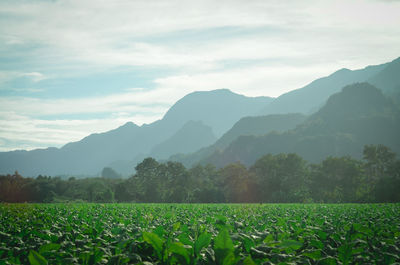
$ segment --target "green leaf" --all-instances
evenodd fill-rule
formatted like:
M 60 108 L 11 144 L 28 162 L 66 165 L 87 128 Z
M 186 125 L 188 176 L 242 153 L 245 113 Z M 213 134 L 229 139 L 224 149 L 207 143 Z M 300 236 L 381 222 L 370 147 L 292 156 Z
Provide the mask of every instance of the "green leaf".
M 249 253 L 252 247 L 255 247 L 255 243 L 250 238 L 244 237 L 243 240 L 243 245 L 247 253 Z
M 231 265 L 236 264 L 236 261 L 235 256 L 233 252 L 229 252 L 227 256 L 226 255 L 222 263 L 220 264 L 225 265 Z
M 214 244 L 214 248 L 215 250 L 222 249 L 226 249 L 232 251 L 234 250 L 234 246 L 232 241 L 227 230 L 228 229 L 222 229 L 215 239 Z
M 173 224 L 173 231 L 178 231 L 181 225 L 181 223 L 179 222 L 177 222 Z
M 227 230 L 226 229 L 222 229 L 214 240 L 214 249 L 217 263 L 220 264 L 233 264 L 235 260 L 234 253 L 233 255 L 234 250 L 234 246 L 232 241 Z
M 256 263 L 252 260 L 251 256 L 248 256 L 244 259 L 243 264 L 246 265 L 256 265 Z
M 159 258 L 162 259 L 162 255 L 163 243 L 164 243 L 162 239 L 159 238 L 159 236 L 153 233 L 149 232 L 143 232 L 143 235 L 142 235 L 145 242 L 149 243 L 155 250 L 156 251 Z
M 396 255 L 391 253 L 384 252 L 383 254 L 384 258 L 384 264 L 391 264 L 393 263 L 398 259 L 400 258 Z
M 273 234 L 269 234 L 263 241 L 264 243 L 268 243 L 274 241 L 274 237 Z
M 97 264 L 101 261 L 104 254 L 103 251 L 96 247 L 93 254 L 91 255 L 89 260 L 89 264 Z
M 290 249 L 296 250 L 302 247 L 303 244 L 300 242 L 293 240 L 286 240 L 282 242 L 278 245 L 282 248 L 292 248 Z
M 323 249 L 324 248 L 324 244 L 320 241 L 316 240 L 311 240 L 310 245 L 319 249 Z
M 181 256 L 177 259 L 181 262 L 179 263 L 188 264 L 190 263 L 190 255 L 188 251 L 181 242 L 175 242 L 171 244 L 168 249 L 169 252 L 175 254 L 179 256 Z M 183 261 L 185 262 L 182 262 Z
M 184 232 L 186 233 L 182 233 L 177 237 L 179 241 L 180 242 L 186 245 L 193 245 L 193 243 L 190 238 L 188 233 Z
M 352 254 L 352 247 L 350 245 L 346 244 L 341 246 L 338 249 L 338 254 L 339 260 L 343 262 L 344 265 L 348 264 L 351 258 Z
M 207 233 L 202 233 L 198 238 L 195 243 L 194 246 L 194 250 L 196 255 L 199 255 L 201 251 L 204 247 L 206 247 L 210 244 L 211 240 L 211 234 Z
M 48 263 L 46 259 L 38 253 L 36 251 L 32 250 L 29 252 L 28 259 L 31 265 L 47 265 Z
M 153 233 L 159 236 L 159 237 L 163 237 L 165 232 L 165 230 L 163 226 L 158 226 L 157 228 L 153 230 Z
M 302 256 L 305 256 L 313 259 L 316 260 L 320 259 L 322 255 L 321 256 L 321 251 L 319 250 L 317 250 L 315 251 L 302 253 Z
M 318 264 L 321 265 L 337 265 L 338 263 L 336 259 L 332 257 L 327 257 L 325 258 L 324 258 L 318 261 Z
M 320 239 L 325 240 L 327 239 L 327 233 L 323 231 L 317 231 L 317 233 Z
M 49 252 L 54 250 L 57 251 L 61 246 L 60 244 L 50 243 L 48 244 L 42 245 L 39 249 L 39 253 L 42 254 L 46 252 Z

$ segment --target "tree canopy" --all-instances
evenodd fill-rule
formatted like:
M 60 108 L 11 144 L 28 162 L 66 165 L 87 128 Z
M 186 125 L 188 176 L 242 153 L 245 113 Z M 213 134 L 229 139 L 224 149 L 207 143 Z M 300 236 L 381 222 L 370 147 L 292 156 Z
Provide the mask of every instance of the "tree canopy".
M 105 168 L 101 178 L 92 178 L 78 179 L 72 176 L 67 180 L 56 177 L 44 176 L 40 175 L 36 178 L 24 178 L 17 172 L 12 175 L 0 176 L 0 202 L 51 202 L 74 201 L 101 202 L 148 202 L 167 203 L 171 202 L 184 203 L 196 202 L 205 203 L 212 203 L 299 202 L 400 202 L 400 196 L 398 191 L 400 187 L 400 161 L 388 147 L 381 145 L 365 145 L 363 153 L 363 159 L 359 160 L 347 156 L 341 157 L 329 157 L 317 164 L 309 164 L 301 157 L 295 153 L 273 155 L 269 154 L 263 156 L 248 168 L 239 162 L 230 164 L 219 169 L 212 165 L 197 165 L 189 169 L 185 168 L 180 162 L 169 161 L 162 163 L 157 161 L 153 158 L 146 158 L 135 167 L 137 173 L 127 179 L 117 178 L 113 170 Z

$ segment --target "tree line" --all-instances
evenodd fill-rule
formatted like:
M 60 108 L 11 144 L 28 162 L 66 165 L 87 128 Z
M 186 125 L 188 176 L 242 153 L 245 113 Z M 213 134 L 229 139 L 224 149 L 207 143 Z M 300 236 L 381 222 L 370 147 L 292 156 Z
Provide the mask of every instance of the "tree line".
M 146 158 L 135 167 L 136 171 L 135 175 L 127 179 L 118 178 L 117 174 L 108 168 L 103 170 L 103 177 L 79 179 L 72 177 L 66 180 L 59 177 L 39 176 L 35 178 L 25 178 L 18 174 L 0 176 L 0 202 L 127 202 L 178 203 L 269 203 L 314 202 L 332 203 L 349 202 L 400 202 L 400 161 L 388 147 L 381 145 L 365 145 L 363 152 L 363 158 L 360 160 L 349 157 L 329 157 L 317 164 L 309 164 L 297 154 L 289 154 L 265 155 L 248 168 L 240 163 L 233 163 L 219 169 L 212 165 L 197 165 L 189 169 L 185 168 L 181 163 L 172 161 L 161 163 L 152 158 Z

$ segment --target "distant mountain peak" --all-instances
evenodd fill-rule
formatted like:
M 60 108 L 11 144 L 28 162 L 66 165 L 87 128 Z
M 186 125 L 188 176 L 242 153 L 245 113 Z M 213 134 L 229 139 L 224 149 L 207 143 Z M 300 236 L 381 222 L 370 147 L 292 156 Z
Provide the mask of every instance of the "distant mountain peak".
M 206 96 L 225 95 L 240 95 L 231 91 L 230 89 L 226 88 L 219 88 L 221 89 L 209 90 L 195 91 L 188 94 L 184 96 L 181 100 L 187 98 L 189 98 L 195 96 Z
M 338 73 L 344 73 L 353 71 L 347 68 L 342 68 L 336 71 L 332 74 L 330 75 L 334 75 Z
M 130 121 L 127 122 L 123 125 L 118 128 L 135 128 L 140 127 L 134 123 Z
M 212 127 L 216 135 L 220 136 L 225 132 L 238 120 L 242 117 L 252 115 L 259 112 L 264 106 L 271 102 L 272 99 L 267 97 L 247 97 L 243 95 L 237 94 L 228 89 L 224 88 L 210 91 L 199 91 L 188 94 L 176 102 L 167 112 L 164 116 L 162 122 L 168 122 L 171 124 L 175 124 L 175 127 L 181 127 L 186 122 L 190 120 L 200 120 L 204 123 Z
M 376 113 L 382 113 L 387 108 L 391 106 L 390 102 L 378 88 L 366 82 L 356 83 L 343 87 L 341 91 L 329 97 L 325 105 L 317 112 L 312 116 L 317 117 L 324 117 L 324 119 L 332 119 L 336 120 L 353 119 L 357 117 L 369 115 Z

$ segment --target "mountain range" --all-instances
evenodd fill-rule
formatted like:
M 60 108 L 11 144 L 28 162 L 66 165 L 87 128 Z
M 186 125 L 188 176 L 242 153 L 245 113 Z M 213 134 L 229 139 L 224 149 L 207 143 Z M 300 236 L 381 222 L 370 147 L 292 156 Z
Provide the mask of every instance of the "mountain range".
M 249 166 L 266 153 L 276 154 L 281 153 L 296 153 L 311 162 L 319 162 L 330 156 L 351 156 L 360 159 L 364 145 L 371 144 L 382 144 L 387 146 L 397 153 L 400 153 L 400 109 L 391 99 L 383 95 L 381 91 L 368 83 L 357 83 L 344 87 L 341 92 L 332 95 L 321 109 L 307 118 L 293 129 L 282 132 L 272 132 L 262 136 L 250 135 L 241 135 L 233 141 L 224 150 L 218 150 L 207 156 L 196 158 L 202 163 L 212 163 L 218 167 L 238 161 Z M 182 159 L 181 162 L 188 162 Z
M 329 155 L 359 155 L 362 144 L 382 143 L 387 145 L 395 151 L 400 152 L 398 137 L 398 122 L 399 118 L 398 105 L 400 97 L 400 58 L 391 62 L 358 70 L 342 69 L 328 76 L 316 80 L 304 87 L 282 95 L 278 98 L 262 97 L 247 97 L 233 93 L 227 89 L 191 93 L 182 98 L 169 109 L 162 119 L 149 124 L 138 126 L 131 122 L 108 132 L 90 135 L 77 142 L 69 143 L 60 148 L 52 148 L 23 151 L 0 152 L 0 174 L 12 173 L 17 169 L 23 176 L 50 175 L 95 175 L 108 165 L 124 175 L 132 174 L 137 163 L 147 156 L 180 161 L 187 165 L 193 165 L 199 162 L 215 164 L 221 166 L 238 160 L 248 164 L 265 153 L 296 152 L 311 161 L 317 161 Z
M 234 93 L 225 88 L 212 91 L 195 92 L 187 95 L 175 103 L 167 112 L 162 119 L 149 124 L 145 124 L 140 127 L 130 122 L 118 128 L 104 133 L 92 134 L 76 142 L 69 143 L 60 148 L 51 148 L 28 151 L 21 150 L 8 152 L 0 152 L 0 174 L 12 173 L 16 170 L 24 176 L 51 175 L 96 175 L 106 166 L 111 166 L 124 175 L 132 174 L 137 163 L 146 156 L 153 155 L 159 159 L 168 157 L 176 152 L 193 152 L 202 147 L 211 143 L 243 116 L 249 116 L 259 112 L 264 106 L 273 100 L 269 97 L 248 97 Z M 183 146 L 176 146 L 179 139 L 184 143 L 192 142 Z

